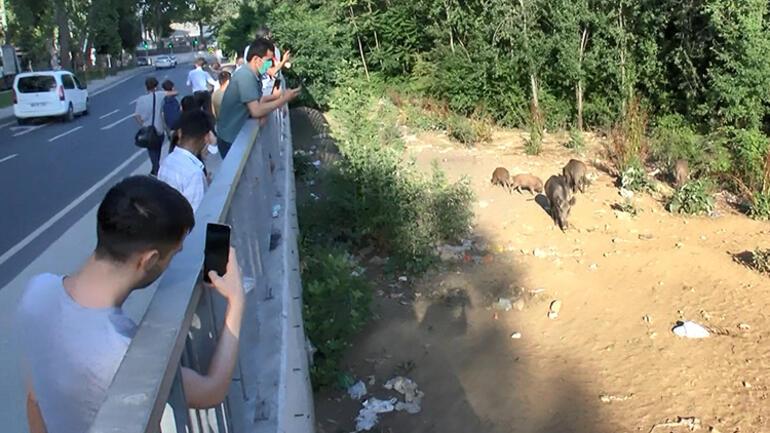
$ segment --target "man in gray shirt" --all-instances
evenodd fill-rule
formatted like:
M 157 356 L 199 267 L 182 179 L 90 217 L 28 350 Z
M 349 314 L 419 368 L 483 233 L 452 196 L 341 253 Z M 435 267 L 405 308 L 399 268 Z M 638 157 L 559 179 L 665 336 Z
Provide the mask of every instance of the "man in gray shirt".
M 136 326 L 121 310 L 121 306 L 132 291 L 149 286 L 164 272 L 194 224 L 193 212 L 187 200 L 177 191 L 163 182 L 148 176 L 134 176 L 121 181 L 108 192 L 99 207 L 97 215 L 97 248 L 78 271 L 68 276 L 42 274 L 31 280 L 19 304 L 17 319 L 27 390 L 27 414 L 31 433 L 81 433 L 89 429 L 133 337 Z M 219 404 L 227 394 L 237 356 L 239 335 L 244 306 L 244 292 L 235 252 L 231 249 L 225 276 L 219 276 L 213 271 L 209 273 L 214 288 L 228 303 L 223 329 L 206 376 L 182 367 L 182 381 L 188 405 L 192 408 L 208 408 Z
M 291 89 L 279 95 L 262 95 L 262 83 L 258 76 L 265 73 L 270 66 L 270 61 L 273 56 L 273 44 L 265 39 L 257 39 L 250 46 L 245 65 L 234 72 L 222 100 L 217 126 L 218 146 L 223 158 L 225 157 L 243 125 L 249 117 L 262 118 L 271 112 L 296 98 L 300 92 L 301 88 Z
M 162 108 L 166 92 L 158 90 L 158 82 L 156 78 L 151 76 L 145 80 L 145 86 L 147 93 L 137 99 L 134 117 L 140 127 L 144 127 L 153 125 L 160 136 L 163 137 L 165 129 L 162 117 Z M 152 165 L 151 174 L 156 176 L 160 165 L 160 159 L 162 146 L 162 142 L 160 146 L 147 148 L 148 154 Z

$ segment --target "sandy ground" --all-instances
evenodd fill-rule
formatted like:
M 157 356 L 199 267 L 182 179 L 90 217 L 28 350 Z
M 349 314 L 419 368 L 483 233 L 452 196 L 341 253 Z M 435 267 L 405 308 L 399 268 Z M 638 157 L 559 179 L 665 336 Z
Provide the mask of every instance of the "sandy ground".
M 473 239 L 478 247 L 469 253 L 470 261 L 448 262 L 416 281 L 378 280 L 374 319 L 358 339 L 346 362 L 346 368 L 363 381 L 374 380 L 368 395 L 383 398 L 393 395 L 381 387 L 385 381 L 400 373 L 414 380 L 425 394 L 421 414 L 384 413 L 373 432 L 472 432 L 593 433 L 648 432 L 657 424 L 680 417 L 698 417 L 703 431 L 734 432 L 770 432 L 767 377 L 770 355 L 767 278 L 734 261 L 733 254 L 767 245 L 767 223 L 753 221 L 723 205 L 715 217 L 682 217 L 667 213 L 662 202 L 646 194 L 633 199 L 640 212 L 636 217 L 616 213 L 610 206 L 622 200 L 610 177 L 592 168 L 597 177 L 585 194 L 579 194 L 570 218 L 573 227 L 563 234 L 528 192 L 510 194 L 488 182 L 494 167 L 503 166 L 513 173 L 530 172 L 545 180 L 573 157 L 591 161 L 599 149 L 595 142 L 580 156 L 559 145 L 567 138 L 548 136 L 542 156 L 525 156 L 520 131 L 496 132 L 492 143 L 467 150 L 434 133 L 407 136 L 408 148 L 426 170 L 434 159 L 451 177 L 470 176 L 477 198 Z M 356 414 L 362 405 L 334 388 L 316 394 L 316 413 L 319 433 L 354 432 Z M 677 320 L 691 320 L 716 329 L 719 334 L 701 341 L 678 338 L 670 330 Z M 523 301 L 523 310 L 497 311 L 492 305 L 501 297 Z M 546 316 L 553 299 L 564 303 L 559 317 L 553 321 Z M 685 432 L 687 427 L 659 426 L 653 432 Z M 511 339 L 513 332 L 521 332 L 521 339 Z M 618 399 L 602 402 L 602 395 Z

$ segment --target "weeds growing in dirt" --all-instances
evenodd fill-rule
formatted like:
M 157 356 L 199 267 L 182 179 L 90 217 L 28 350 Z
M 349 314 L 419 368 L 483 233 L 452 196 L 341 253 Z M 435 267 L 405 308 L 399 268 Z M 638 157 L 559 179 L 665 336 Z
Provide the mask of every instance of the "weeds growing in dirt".
M 620 174 L 620 187 L 626 189 L 639 192 L 647 192 L 652 190 L 652 184 L 649 177 L 646 172 L 643 165 L 637 160 L 628 163 L 626 167 Z
M 712 186 L 710 182 L 701 179 L 688 182 L 675 191 L 668 205 L 668 210 L 673 213 L 681 213 L 695 215 L 710 214 L 714 208 L 714 200 L 711 194 Z
M 585 146 L 585 139 L 584 135 L 581 130 L 576 129 L 572 129 L 569 134 L 570 136 L 569 141 L 565 142 L 565 147 L 573 150 L 578 151 L 582 150 Z
M 531 118 L 529 124 L 529 129 L 530 137 L 525 143 L 525 152 L 530 155 L 539 155 L 542 150 L 542 144 L 544 133 L 544 118 L 542 112 L 538 108 L 533 106 L 531 109 Z
M 766 274 L 770 274 L 770 249 L 755 249 L 751 255 L 751 267 L 760 272 Z

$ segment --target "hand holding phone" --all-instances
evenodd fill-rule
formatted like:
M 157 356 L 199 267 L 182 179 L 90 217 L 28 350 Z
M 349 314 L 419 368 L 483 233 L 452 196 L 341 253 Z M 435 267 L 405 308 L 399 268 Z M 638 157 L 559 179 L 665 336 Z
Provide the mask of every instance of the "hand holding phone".
M 225 275 L 229 261 L 230 237 L 231 230 L 229 226 L 223 224 L 209 223 L 207 226 L 204 256 L 204 281 L 208 283 L 212 283 L 209 275 L 211 271 L 215 271 L 219 275 Z
M 224 297 L 231 305 L 235 303 L 239 305 L 243 304 L 245 294 L 242 281 L 241 271 L 237 259 L 237 255 L 235 249 L 230 246 L 229 251 L 225 274 L 223 275 L 214 270 L 209 271 L 208 276 L 214 289 Z

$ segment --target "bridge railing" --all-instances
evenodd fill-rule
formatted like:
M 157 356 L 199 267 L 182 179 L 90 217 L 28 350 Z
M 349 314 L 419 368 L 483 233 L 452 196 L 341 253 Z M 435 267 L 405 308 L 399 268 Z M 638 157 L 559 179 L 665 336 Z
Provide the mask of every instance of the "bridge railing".
M 301 316 L 302 300 L 298 265 L 297 226 L 289 112 L 285 109 L 271 115 L 262 128 L 252 119 L 241 130 L 196 213 L 196 226 L 163 276 L 123 360 L 90 431 L 96 433 L 194 432 L 280 432 L 309 433 L 314 431 L 313 403 L 309 379 L 307 347 Z M 239 358 L 227 398 L 220 406 L 206 410 L 192 410 L 186 405 L 179 366 L 186 366 L 203 373 L 207 371 L 223 321 L 226 300 L 202 284 L 202 266 L 207 222 L 227 223 L 232 227 L 231 242 L 237 250 L 246 290 L 246 307 L 241 331 Z

